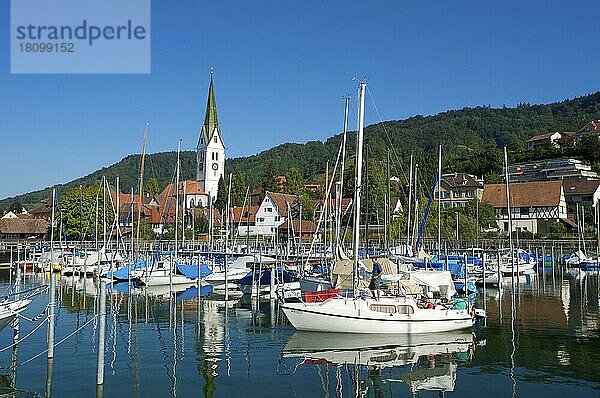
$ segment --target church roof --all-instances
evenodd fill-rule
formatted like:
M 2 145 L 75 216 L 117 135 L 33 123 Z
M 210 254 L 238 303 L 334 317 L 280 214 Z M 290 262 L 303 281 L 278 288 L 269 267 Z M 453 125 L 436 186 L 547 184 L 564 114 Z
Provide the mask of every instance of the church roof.
M 215 129 L 221 140 L 218 120 L 218 116 L 212 76 L 212 73 L 209 88 L 205 119 L 203 124 L 201 133 L 204 138 L 204 144 L 208 143 L 212 139 Z

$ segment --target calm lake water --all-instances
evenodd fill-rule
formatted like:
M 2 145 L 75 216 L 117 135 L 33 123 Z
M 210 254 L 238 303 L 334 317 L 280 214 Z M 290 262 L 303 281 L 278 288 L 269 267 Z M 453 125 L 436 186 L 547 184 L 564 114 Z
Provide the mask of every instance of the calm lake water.
M 201 289 L 191 288 L 170 299 L 167 290 L 127 290 L 127 285 L 107 292 L 107 305 L 104 387 L 96 389 L 98 326 L 97 317 L 97 283 L 91 279 L 66 278 L 55 275 L 57 283 L 56 347 L 54 360 L 49 364 L 45 354 L 30 360 L 47 348 L 45 324 L 19 344 L 16 356 L 17 370 L 10 369 L 14 359 L 11 348 L 0 351 L 0 374 L 14 376 L 14 387 L 0 387 L 0 396 L 111 397 L 131 396 L 150 397 L 309 397 L 473 396 L 499 397 L 520 396 L 568 397 L 600 396 L 600 353 L 598 275 L 549 270 L 527 284 L 516 285 L 513 291 L 509 279 L 502 290 L 489 288 L 485 292 L 485 305 L 488 315 L 487 326 L 474 335 L 469 332 L 415 336 L 357 336 L 296 332 L 286 321 L 281 311 L 267 300 L 257 304 L 246 297 L 225 302 L 224 297 L 210 293 L 210 288 Z M 32 318 L 45 310 L 49 296 L 45 293 L 35 299 L 23 315 Z M 48 277 L 31 275 L 24 278 L 22 288 L 48 283 Z M 0 349 L 12 344 L 13 330 L 9 326 L 0 332 Z M 20 337 L 28 335 L 41 321 L 20 321 Z M 7 272 L 0 274 L 0 293 L 9 287 Z M 479 305 L 483 306 L 483 290 L 479 290 Z M 2 377 L 1 383 L 10 384 L 10 379 Z

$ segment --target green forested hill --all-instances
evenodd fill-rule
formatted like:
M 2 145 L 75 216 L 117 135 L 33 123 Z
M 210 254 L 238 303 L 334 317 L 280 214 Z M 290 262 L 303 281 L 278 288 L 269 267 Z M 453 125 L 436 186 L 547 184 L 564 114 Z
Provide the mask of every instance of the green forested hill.
M 438 143 L 444 144 L 444 170 L 449 171 L 468 171 L 479 174 L 489 173 L 493 167 L 482 162 L 494 163 L 498 159 L 483 159 L 489 156 L 490 148 L 508 145 L 512 152 L 512 159 L 523 159 L 524 141 L 534 135 L 550 131 L 577 131 L 586 123 L 600 118 L 600 91 L 592 94 L 562 102 L 544 105 L 521 104 L 514 108 L 492 108 L 483 106 L 450 111 L 431 116 L 415 116 L 404 120 L 388 121 L 368 126 L 365 130 L 365 139 L 371 159 L 386 161 L 389 149 L 392 173 L 400 176 L 407 167 L 409 153 L 415 153 L 425 177 L 429 177 L 435 167 L 436 149 Z M 226 174 L 238 167 L 246 174 L 248 183 L 252 186 L 258 185 L 267 161 L 273 160 L 279 172 L 284 175 L 291 167 L 296 167 L 307 180 L 317 179 L 324 174 L 326 161 L 334 161 L 341 139 L 339 134 L 324 142 L 312 141 L 304 144 L 286 143 L 252 156 L 227 159 Z M 139 154 L 128 156 L 116 164 L 101 169 L 89 175 L 59 186 L 59 192 L 78 186 L 97 186 L 103 174 L 114 184 L 115 178 L 120 177 L 122 191 L 126 193 L 137 180 L 140 158 Z M 146 178 L 156 177 L 161 188 L 171 180 L 175 165 L 175 152 L 168 152 L 147 155 Z M 0 200 L 0 209 L 6 208 L 15 200 L 29 208 L 50 198 L 50 187 L 38 191 Z M 182 178 L 195 178 L 195 152 L 182 152 Z M 349 154 L 354 152 L 354 136 L 350 135 Z

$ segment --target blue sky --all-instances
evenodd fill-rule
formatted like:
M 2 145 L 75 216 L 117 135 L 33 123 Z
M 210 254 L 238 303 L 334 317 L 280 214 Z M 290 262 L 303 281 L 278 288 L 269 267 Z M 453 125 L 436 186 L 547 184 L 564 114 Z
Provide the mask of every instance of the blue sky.
M 9 1 L 0 2 L 0 149 L 0 198 L 65 182 L 116 162 L 128 154 L 140 152 L 144 123 L 150 121 L 149 152 L 176 150 L 178 138 L 183 138 L 183 149 L 194 149 L 204 115 L 210 68 L 215 67 L 214 79 L 220 120 L 228 157 L 251 155 L 281 143 L 325 139 L 341 130 L 343 111 L 342 95 L 356 92 L 352 76 L 366 77 L 371 93 L 383 120 L 401 119 L 417 114 L 428 115 L 451 109 L 480 105 L 513 106 L 519 102 L 542 103 L 557 101 L 594 92 L 600 88 L 600 53 L 598 49 L 600 3 L 579 1 L 429 2 L 382 1 L 372 2 L 336 1 L 242 1 L 152 0 L 152 74 L 143 75 L 11 75 L 9 53 Z M 380 120 L 368 98 L 365 121 L 369 124 Z

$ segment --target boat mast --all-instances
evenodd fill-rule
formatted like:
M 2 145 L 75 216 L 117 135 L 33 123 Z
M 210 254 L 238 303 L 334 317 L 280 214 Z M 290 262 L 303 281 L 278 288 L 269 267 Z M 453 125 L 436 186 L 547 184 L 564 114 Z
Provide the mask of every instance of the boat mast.
M 356 290 L 358 277 L 358 258 L 360 238 L 359 234 L 360 228 L 361 197 L 362 183 L 363 142 L 364 114 L 364 96 L 366 88 L 366 83 L 361 81 L 358 88 L 359 100 L 358 127 L 357 138 L 357 145 L 356 168 L 357 172 L 355 186 L 354 211 L 355 213 L 353 238 L 354 242 L 353 253 L 354 257 L 353 262 L 353 288 Z
M 175 255 L 174 253 L 175 265 L 178 260 L 178 227 L 179 205 L 179 189 L 180 167 L 180 155 L 181 139 L 179 139 L 177 153 L 176 173 L 175 188 L 176 203 L 175 208 L 175 221 L 174 219 L 175 224 L 174 228 L 175 232 L 174 245 L 175 243 Z
M 343 141 L 342 145 L 341 166 L 339 185 L 339 195 L 337 206 L 337 218 L 336 222 L 337 226 L 336 235 L 336 250 L 335 254 L 337 257 L 337 247 L 340 243 L 340 237 L 341 217 L 343 197 L 344 176 L 347 136 L 348 123 L 349 103 L 350 97 L 346 95 L 345 100 L 345 108 L 343 130 Z
M 171 268 L 169 274 L 169 285 L 170 289 L 169 292 L 173 291 L 172 287 L 172 282 L 173 274 L 177 266 L 178 260 L 178 231 L 179 197 L 179 188 L 180 166 L 180 156 L 181 138 L 178 142 L 177 153 L 176 168 L 175 191 L 176 201 L 175 205 L 174 230 L 174 260 L 173 264 L 169 264 Z
M 411 154 L 410 157 L 409 185 L 408 199 L 407 202 L 408 206 L 407 211 L 408 216 L 407 223 L 407 233 L 405 245 L 405 255 L 409 256 L 409 245 L 412 246 L 410 241 L 411 229 L 411 208 L 412 200 L 413 166 L 413 154 Z
M 508 164 L 507 149 L 505 145 L 504 150 L 504 155 L 505 177 L 506 195 L 508 215 L 508 226 L 509 248 L 510 252 L 509 254 L 510 258 L 511 270 L 511 274 L 514 275 L 515 264 L 513 243 L 512 238 L 512 219 L 510 202 L 509 179 L 509 171 Z M 517 263 L 517 275 L 518 273 L 518 261 Z
M 443 145 L 439 144 L 438 165 L 438 192 L 437 190 L 438 196 L 438 221 L 437 242 L 438 260 L 441 253 L 441 184 L 442 178 L 441 180 L 442 160 L 442 146 Z M 458 236 L 457 239 L 458 241 Z
M 144 166 L 145 156 L 145 149 L 147 137 L 147 132 L 149 124 L 148 121 L 145 126 L 142 149 L 141 162 L 140 172 L 139 187 L 138 189 L 139 199 L 137 215 L 136 235 L 135 252 L 135 259 L 139 258 L 139 239 L 140 231 L 141 209 L 142 205 L 143 185 Z

